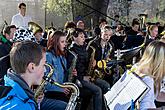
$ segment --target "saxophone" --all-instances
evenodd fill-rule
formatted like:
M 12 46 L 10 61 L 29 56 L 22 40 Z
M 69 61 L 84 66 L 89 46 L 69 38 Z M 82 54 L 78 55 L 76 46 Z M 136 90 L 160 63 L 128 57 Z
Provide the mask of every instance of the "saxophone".
M 77 104 L 77 100 L 79 96 L 80 92 L 79 93 L 79 88 L 73 83 L 68 82 L 61 84 L 58 83 L 52 80 L 49 80 L 50 83 L 58 86 L 62 88 L 71 88 L 73 90 L 71 96 L 67 105 L 65 109 L 66 110 L 75 110 Z
M 53 74 L 54 71 L 52 65 L 51 65 L 47 63 L 44 65 L 50 68 L 50 70 L 47 76 L 44 76 L 42 81 L 38 88 L 36 90 L 34 96 L 35 100 L 39 99 L 38 98 L 38 96 L 40 96 L 42 92 L 44 87 L 47 83 L 46 79 L 47 80 L 50 79 L 50 78 Z
M 94 73 L 95 77 L 97 77 L 103 79 L 103 77 L 106 75 L 104 74 L 108 74 L 112 73 L 110 69 L 106 67 L 101 67 L 100 69 L 100 65 L 99 67 L 100 63 L 98 60 L 97 64 L 98 68 L 96 69 L 95 69 Z M 104 61 L 105 63 L 110 61 L 110 58 L 109 57 L 111 53 L 113 48 L 111 44 L 109 43 L 108 42 L 109 46 L 109 49 L 106 55 L 103 59 L 102 61 L 101 59 L 102 64 Z
M 71 65 L 68 71 L 68 81 L 71 82 L 73 81 L 73 77 L 74 77 L 72 73 L 73 69 L 75 69 L 77 60 L 77 54 L 75 52 L 68 50 L 74 57 L 72 61 Z
M 94 70 L 93 67 L 93 62 L 95 59 L 94 60 L 95 54 L 96 49 L 92 46 L 89 47 L 93 50 L 92 51 L 89 64 L 88 69 L 88 73 L 91 77 L 91 81 L 93 81 L 97 78 L 101 78 L 102 76 L 102 74 L 97 71 L 99 70 Z
M 96 49 L 92 46 L 89 47 L 93 50 L 92 51 L 89 63 L 88 69 L 88 73 L 91 77 L 93 73 L 93 63 L 95 55 L 95 53 Z
M 104 60 L 109 61 L 111 59 L 109 57 L 111 53 L 113 48 L 111 44 L 109 43 L 108 42 L 109 46 L 109 50 L 105 58 L 104 59 Z
M 60 84 L 56 82 L 52 79 L 51 80 L 51 76 L 52 76 L 54 71 L 52 66 L 49 64 L 44 64 L 50 68 L 50 70 L 47 76 L 43 77 L 43 79 L 40 85 L 36 91 L 34 97 L 36 101 L 39 95 L 40 95 L 43 90 L 44 86 L 49 82 L 50 83 L 58 86 L 62 88 L 71 88 L 73 91 L 71 95 L 70 99 L 65 110 L 75 110 L 75 108 L 77 104 L 77 102 L 76 102 L 79 95 L 80 94 L 79 89 L 74 83 L 67 82 L 62 84 Z

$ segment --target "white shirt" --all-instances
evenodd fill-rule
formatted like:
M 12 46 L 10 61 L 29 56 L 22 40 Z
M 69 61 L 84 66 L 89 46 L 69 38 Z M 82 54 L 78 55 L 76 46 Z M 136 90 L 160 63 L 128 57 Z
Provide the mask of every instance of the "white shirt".
M 164 92 L 165 94 L 165 75 L 161 83 L 161 87 L 160 92 Z
M 152 78 L 149 76 L 145 76 L 143 79 L 143 80 L 150 88 L 149 92 L 144 96 L 140 103 L 140 110 L 146 110 L 150 108 L 156 108 L 154 101 L 155 100 L 154 87 L 154 82 L 153 78 Z
M 24 15 L 26 16 L 23 16 L 19 13 L 15 15 L 12 17 L 11 25 L 15 25 L 17 28 L 21 27 L 28 28 L 28 22 L 32 21 L 31 17 Z

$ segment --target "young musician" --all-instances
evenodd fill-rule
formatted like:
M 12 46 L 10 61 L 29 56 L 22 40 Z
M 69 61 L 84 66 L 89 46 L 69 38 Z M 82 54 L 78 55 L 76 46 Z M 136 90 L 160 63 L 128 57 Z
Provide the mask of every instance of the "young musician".
M 143 55 L 141 60 L 137 64 L 135 67 L 136 67 L 136 69 L 135 73 L 136 73 L 140 76 L 141 76 L 143 81 L 150 87 L 150 91 L 146 94 L 140 103 L 140 110 L 145 110 L 151 108 L 156 108 L 154 101 L 155 99 L 155 95 L 157 98 L 158 92 L 159 92 L 161 87 L 160 86 L 160 81 L 161 83 L 165 75 L 165 67 L 164 69 L 165 61 L 165 43 L 156 40 L 156 41 L 151 42 L 147 47 Z
M 114 50 L 114 45 L 110 40 L 111 37 L 113 33 L 111 27 L 107 25 L 103 27 L 101 31 L 101 37 L 93 41 L 90 45 L 91 46 L 93 46 L 96 50 L 95 58 L 96 62 L 100 60 L 108 58 L 112 58 L 112 57 Z M 110 56 L 106 56 L 109 54 Z M 110 51 L 110 54 L 109 53 Z
M 101 37 L 93 41 L 88 47 L 93 46 L 95 49 L 95 55 L 94 59 L 96 60 L 96 65 L 98 61 L 103 60 L 107 60 L 108 62 L 108 60 L 113 58 L 114 52 L 114 45 L 111 41 L 110 39 L 113 33 L 111 27 L 106 25 L 103 29 L 102 27 L 101 33 Z M 105 75 L 105 80 L 108 82 L 112 85 L 114 84 L 112 84 L 113 82 L 113 78 L 110 76 L 105 74 L 106 76 Z M 92 53 L 90 47 L 88 50 L 89 53 Z M 103 71 L 102 73 L 104 74 L 105 72 Z M 97 68 L 97 65 L 94 66 Z M 100 69 L 102 69 L 101 67 Z M 117 79 L 118 81 L 118 78 Z
M 13 41 L 11 44 L 12 45 L 4 44 L 0 45 L 0 52 L 1 50 L 0 56 L 2 55 L 0 62 L 0 78 L 2 78 L 2 83 L 3 81 L 3 76 L 7 73 L 7 69 L 10 68 L 10 62 L 9 53 L 12 47 L 13 46 L 18 42 L 24 41 L 28 41 L 27 40 L 35 42 L 36 40 L 34 36 L 33 37 L 33 33 L 30 30 L 22 28 L 20 28 L 16 30 L 15 26 L 13 25 L 10 27 L 10 26 L 6 28 L 4 31 L 5 34 L 3 35 L 8 36 L 5 38 L 9 39 L 8 38 Z M 10 30 L 9 30 L 9 27 L 12 28 L 14 29 Z M 10 32 L 10 35 L 7 35 L 7 33 L 9 34 Z M 14 33 L 14 37 L 13 35 Z
M 44 75 L 44 66 L 46 61 L 46 57 L 45 52 L 42 47 L 41 47 L 37 44 L 33 42 L 27 41 L 23 42 L 20 42 L 18 43 L 11 49 L 10 54 L 10 60 L 12 69 L 9 69 L 7 73 L 4 78 L 6 87 L 2 86 L 0 86 L 1 93 L 0 94 L 1 95 L 0 100 L 0 109 L 3 110 L 10 110 L 8 109 L 16 110 L 20 109 L 27 110 L 34 110 L 38 109 L 37 104 L 34 98 L 34 94 L 32 90 L 31 89 L 32 85 L 40 85 L 42 78 Z
M 13 25 L 9 26 L 7 26 L 3 31 L 3 36 L 1 35 L 0 37 L 4 37 L 3 38 L 5 39 L 5 43 L 4 41 L 1 41 L 3 39 L 1 38 L 0 43 L 0 58 L 4 57 L 3 58 L 3 59 L 0 60 L 0 85 L 2 80 L 3 83 L 3 77 L 5 73 L 6 75 L 7 70 L 10 66 L 10 62 L 9 58 L 10 60 L 9 56 L 7 56 L 9 53 L 11 49 L 12 45 L 11 39 L 12 41 L 14 34 L 15 30 L 16 32 L 16 27 Z
M 148 30 L 148 34 L 146 40 L 146 46 L 151 42 L 157 39 L 158 31 L 158 27 L 155 25 L 151 25 Z
M 47 48 L 46 57 L 46 61 L 53 66 L 54 71 L 52 76 L 51 78 L 56 82 L 60 84 L 62 84 L 65 82 L 65 78 L 67 75 L 66 64 L 67 64 L 65 56 L 66 38 L 65 34 L 63 32 L 59 31 L 54 31 L 56 32 L 51 33 L 48 39 Z M 66 98 L 66 94 L 67 96 L 70 92 L 71 91 L 67 88 L 62 88 L 58 86 L 54 85 L 50 83 L 48 83 L 45 88 L 45 96 L 41 104 L 41 109 L 46 110 L 44 109 L 57 110 L 65 110 L 65 109 L 67 105 L 68 98 Z M 75 72 L 74 74 L 76 74 L 76 72 L 77 71 L 72 71 Z
M 78 58 L 76 64 L 77 75 L 78 81 L 79 79 L 82 84 L 83 88 L 87 89 L 93 94 L 94 102 L 94 110 L 102 110 L 103 100 L 102 94 L 107 92 L 110 88 L 109 84 L 105 81 L 100 79 L 93 82 L 90 82 L 90 77 L 87 70 L 88 70 L 88 66 L 93 66 L 91 65 L 87 65 L 89 64 L 89 60 L 88 53 L 86 49 L 85 40 L 85 36 L 82 29 L 76 28 L 74 32 L 72 34 L 74 39 L 74 43 L 70 50 L 75 52 L 76 53 Z M 69 53 L 67 57 L 69 65 L 70 63 L 71 65 L 72 57 Z

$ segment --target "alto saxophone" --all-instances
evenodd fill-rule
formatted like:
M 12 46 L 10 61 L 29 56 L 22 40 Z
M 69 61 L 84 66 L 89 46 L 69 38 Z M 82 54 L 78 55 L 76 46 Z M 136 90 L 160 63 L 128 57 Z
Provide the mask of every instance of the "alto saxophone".
M 52 74 L 53 76 L 53 71 L 54 71 L 52 66 L 50 64 L 46 64 L 46 67 L 47 65 L 50 69 L 50 70 L 47 76 L 43 77 L 42 83 L 40 85 L 36 91 L 34 96 L 37 101 L 38 96 L 40 95 L 41 91 L 43 91 L 44 86 L 49 82 L 50 83 L 58 86 L 62 88 L 71 88 L 73 91 L 71 95 L 70 99 L 65 110 L 75 110 L 75 108 L 77 104 L 77 102 L 76 102 L 79 95 L 80 94 L 79 89 L 74 83 L 67 82 L 62 84 L 60 84 L 56 82 L 52 79 L 51 78 Z
M 89 63 L 88 69 L 88 73 L 91 77 L 93 73 L 93 63 L 95 55 L 95 53 L 96 49 L 92 46 L 89 47 L 93 50 L 92 51 Z
M 98 72 L 98 71 L 93 69 L 93 62 L 95 59 L 94 60 L 95 54 L 96 49 L 92 46 L 89 47 L 92 49 L 92 54 L 91 55 L 89 64 L 88 69 L 88 73 L 91 77 L 91 81 L 95 80 L 95 78 L 101 78 L 102 76 L 102 74 Z
M 111 44 L 109 43 L 108 42 L 109 46 L 109 50 L 105 58 L 104 59 L 104 60 L 108 60 L 107 61 L 111 59 L 109 58 L 113 48 Z
M 66 110 L 75 110 L 77 103 L 77 98 L 79 97 L 80 91 L 79 93 L 79 88 L 73 83 L 68 82 L 61 84 L 58 83 L 52 80 L 49 80 L 50 83 L 58 86 L 62 88 L 71 88 L 73 90 L 71 96 L 67 105 L 65 109 Z
M 53 70 L 54 72 L 52 65 L 51 65 L 47 63 L 44 65 L 47 66 L 51 69 L 50 70 L 47 76 L 43 78 L 42 82 L 41 83 L 38 88 L 37 88 L 35 93 L 34 96 L 35 100 L 39 99 L 38 98 L 38 96 L 40 96 L 42 92 L 44 87 L 47 83 L 47 81 L 46 80 L 50 78 L 53 74 Z
M 68 81 L 71 82 L 73 81 L 73 77 L 74 77 L 72 73 L 73 69 L 75 69 L 77 60 L 77 54 L 73 51 L 68 50 L 74 57 L 72 61 L 71 65 L 69 69 L 68 76 Z

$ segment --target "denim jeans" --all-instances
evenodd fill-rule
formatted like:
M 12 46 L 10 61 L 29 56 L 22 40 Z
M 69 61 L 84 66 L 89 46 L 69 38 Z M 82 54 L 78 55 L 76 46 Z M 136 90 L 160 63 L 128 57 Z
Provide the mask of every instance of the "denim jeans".
M 110 84 L 104 80 L 97 78 L 94 83 L 102 89 L 103 94 L 107 93 L 110 89 Z
M 82 80 L 81 82 L 84 88 L 86 88 L 92 92 L 93 96 L 94 100 L 93 98 L 94 106 L 94 110 L 102 110 L 102 92 L 101 88 L 93 83 L 86 81 Z
M 44 98 L 40 105 L 40 110 L 65 110 L 65 109 L 67 105 L 67 103 L 63 101 L 59 100 L 53 99 Z

